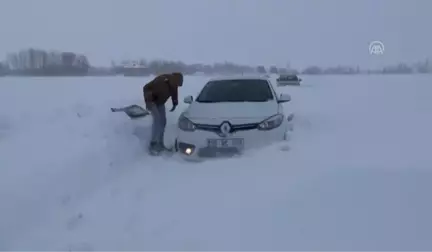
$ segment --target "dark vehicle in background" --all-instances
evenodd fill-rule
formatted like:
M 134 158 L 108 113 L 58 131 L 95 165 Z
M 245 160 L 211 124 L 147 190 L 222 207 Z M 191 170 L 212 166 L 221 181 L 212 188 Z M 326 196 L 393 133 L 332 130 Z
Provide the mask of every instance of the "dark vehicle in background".
M 300 85 L 302 79 L 297 76 L 298 75 L 292 74 L 281 74 L 277 80 L 277 86 L 295 85 L 296 86 Z

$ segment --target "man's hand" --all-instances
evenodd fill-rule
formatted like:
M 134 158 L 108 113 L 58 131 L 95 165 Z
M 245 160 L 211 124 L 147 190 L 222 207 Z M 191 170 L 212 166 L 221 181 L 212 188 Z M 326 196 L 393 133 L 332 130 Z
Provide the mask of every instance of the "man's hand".
M 152 104 L 148 102 L 145 102 L 146 108 L 146 110 L 150 111 L 151 109 Z
M 173 105 L 171 109 L 170 108 L 170 112 L 173 112 L 176 108 L 178 104 L 178 101 L 173 101 Z
M 147 102 L 153 102 L 153 93 L 150 91 L 146 92 L 144 94 L 144 100 Z

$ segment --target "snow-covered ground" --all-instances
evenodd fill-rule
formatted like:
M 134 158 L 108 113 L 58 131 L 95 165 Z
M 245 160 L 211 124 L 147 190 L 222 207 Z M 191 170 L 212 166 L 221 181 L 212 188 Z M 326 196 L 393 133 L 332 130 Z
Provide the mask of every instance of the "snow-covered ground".
M 111 113 L 108 108 L 142 102 L 141 86 L 147 81 L 142 78 L 0 78 L 0 250 L 432 250 L 432 76 L 330 76 L 312 77 L 304 76 L 302 87 L 285 87 L 278 90 L 291 94 L 292 102 L 285 104 L 296 112 L 294 129 L 288 142 L 249 152 L 243 158 L 212 160 L 201 163 L 189 163 L 176 158 L 148 157 L 144 150 L 151 118 L 133 121 L 120 113 Z M 180 96 L 194 95 L 206 81 L 206 77 L 186 77 Z M 181 104 L 175 112 L 169 114 L 169 124 L 166 142 L 172 141 L 176 119 L 185 105 Z M 280 151 L 281 144 L 290 146 L 289 151 Z

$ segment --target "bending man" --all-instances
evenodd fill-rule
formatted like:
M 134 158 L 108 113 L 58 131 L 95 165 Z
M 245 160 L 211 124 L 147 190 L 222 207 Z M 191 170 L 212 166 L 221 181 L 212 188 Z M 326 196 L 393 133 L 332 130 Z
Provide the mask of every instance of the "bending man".
M 150 140 L 149 150 L 151 154 L 157 154 L 165 149 L 164 142 L 164 135 L 166 124 L 165 104 L 171 96 L 172 106 L 170 112 L 174 111 L 178 103 L 178 87 L 182 86 L 183 82 L 183 74 L 176 72 L 169 74 L 163 74 L 158 76 L 144 86 L 143 89 L 144 98 L 147 110 L 149 110 L 153 119 L 151 142 Z

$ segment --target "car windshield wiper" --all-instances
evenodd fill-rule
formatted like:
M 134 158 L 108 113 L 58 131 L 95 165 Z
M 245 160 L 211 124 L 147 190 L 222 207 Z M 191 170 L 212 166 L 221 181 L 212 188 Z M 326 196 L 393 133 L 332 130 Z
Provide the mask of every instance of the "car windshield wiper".
M 256 100 L 250 99 L 245 100 L 247 99 L 243 100 L 239 100 L 235 102 L 266 102 L 269 100 L 267 99 L 254 99 Z
M 257 99 L 253 100 L 246 100 L 246 102 L 266 102 L 269 100 L 267 99 Z
M 235 99 L 229 100 L 231 99 L 227 99 L 225 100 L 197 100 L 197 102 L 202 103 L 213 103 L 230 102 L 266 102 L 269 100 L 267 99 L 254 99 L 256 100 L 250 99 Z
M 223 101 L 213 100 L 197 100 L 197 102 L 202 103 L 218 103 Z

